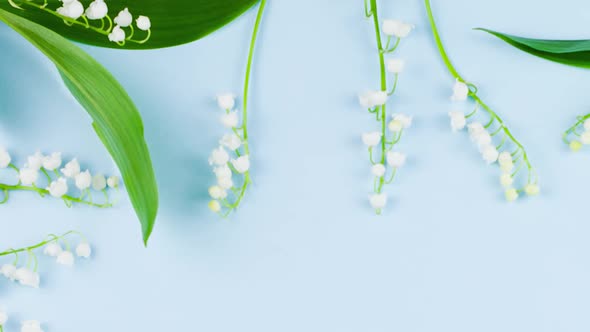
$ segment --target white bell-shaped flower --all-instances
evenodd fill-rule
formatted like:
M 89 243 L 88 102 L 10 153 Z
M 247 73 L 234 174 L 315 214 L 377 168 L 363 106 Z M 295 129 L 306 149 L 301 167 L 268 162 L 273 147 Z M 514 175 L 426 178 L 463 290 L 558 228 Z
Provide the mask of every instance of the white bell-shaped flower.
M 480 131 L 471 135 L 471 139 L 480 147 L 486 146 L 491 144 L 492 142 L 492 138 L 490 133 L 485 130 L 484 131 Z
M 488 145 L 482 145 L 480 149 L 481 155 L 482 153 L 482 158 L 489 164 L 491 164 L 497 161 L 499 156 L 499 152 L 497 151 L 496 147 L 490 144 L 486 144 Z
M 104 0 L 94 0 L 89 6 L 86 10 L 85 14 L 88 19 L 91 20 L 99 20 L 105 18 L 108 13 L 108 7 Z
M 525 193 L 529 196 L 535 196 L 539 194 L 540 192 L 540 187 L 536 184 L 534 184 L 530 183 L 526 185 L 524 189 Z
M 215 186 L 211 186 L 208 191 L 211 198 L 216 199 L 214 200 L 224 199 L 227 197 L 227 193 L 224 189 L 217 185 L 213 185 Z
M 74 265 L 74 256 L 71 251 L 63 250 L 57 257 L 56 261 L 58 264 L 70 267 Z
M 10 155 L 7 150 L 3 147 L 0 147 L 0 169 L 4 169 L 7 168 L 10 164 L 12 160 Z
M 96 174 L 92 179 L 92 188 L 96 191 L 100 191 L 104 190 L 107 186 L 107 180 L 104 175 L 100 174 Z
M 223 135 L 219 143 L 220 143 L 221 146 L 225 146 L 226 147 L 230 150 L 235 150 L 239 149 L 242 143 L 242 142 L 239 136 L 234 133 L 231 133 Z
M 394 168 L 398 168 L 402 167 L 405 163 L 407 158 L 406 155 L 400 152 L 394 151 L 389 151 L 386 156 L 387 162 L 390 166 Z
M 583 123 L 583 126 L 586 131 L 590 131 L 590 119 L 586 119 Z
M 519 194 L 517 190 L 513 188 L 508 188 L 505 192 L 505 197 L 508 202 L 513 202 L 517 200 L 519 196 Z
M 110 176 L 107 180 L 107 185 L 111 188 L 117 188 L 119 185 L 119 177 L 115 176 Z
M 76 158 L 74 158 L 64 166 L 65 167 L 61 169 L 62 174 L 67 178 L 75 178 L 76 175 L 80 173 L 80 165 Z
M 467 121 L 464 113 L 460 111 L 452 111 L 448 113 L 448 114 L 450 118 L 450 122 L 453 133 L 464 129 L 467 123 Z
M 127 7 L 124 10 L 120 11 L 116 17 L 114 19 L 115 24 L 121 27 L 127 27 L 131 25 L 132 23 L 132 16 Z
M 230 158 L 229 154 L 227 152 L 222 146 L 219 147 L 213 150 L 209 158 L 209 164 L 211 165 L 215 165 L 220 166 L 225 165 L 229 162 Z
M 232 176 L 232 171 L 230 167 L 226 163 L 222 165 L 214 168 L 214 172 L 217 178 L 231 178 Z
M 62 161 L 61 154 L 60 152 L 55 152 L 50 155 L 45 156 L 42 161 L 42 165 L 46 170 L 53 171 L 57 169 L 61 166 Z
M 392 117 L 394 121 L 399 121 L 402 125 L 404 129 L 410 128 L 412 124 L 413 118 L 414 117 L 403 114 L 394 114 Z
M 510 173 L 502 173 L 500 177 L 500 184 L 505 188 L 510 188 L 514 182 L 512 177 Z
M 581 143 L 583 143 L 585 145 L 590 145 L 590 131 L 586 131 L 581 134 L 579 140 L 580 138 Z
M 224 177 L 222 178 L 217 178 L 217 182 L 218 186 L 225 190 L 228 190 L 232 188 L 234 184 L 233 185 L 233 181 L 231 177 Z
M 362 140 L 363 144 L 369 147 L 373 147 L 378 145 L 381 141 L 382 133 L 377 131 L 372 132 L 364 133 L 362 135 Z
M 21 332 L 44 332 L 39 322 L 34 320 L 28 320 L 30 321 L 26 321 L 22 322 L 21 328 Z
M 238 112 L 234 111 L 232 112 L 226 113 L 221 115 L 220 120 L 223 126 L 227 128 L 234 128 L 238 126 L 239 120 Z
M 35 170 L 40 170 L 40 169 L 43 165 L 44 155 L 39 151 L 38 150 L 35 154 L 27 157 L 27 168 Z
M 369 196 L 369 201 L 372 208 L 376 210 L 380 210 L 384 208 L 386 206 L 387 202 L 387 195 L 386 193 L 383 193 L 379 194 L 373 194 Z
M 139 30 L 147 31 L 148 30 L 151 28 L 151 22 L 148 16 L 139 16 L 136 20 L 136 24 Z
M 44 247 L 44 251 L 43 251 L 45 255 L 52 257 L 57 257 L 63 250 L 59 243 L 53 242 Z
M 385 165 L 381 164 L 376 164 L 372 166 L 371 170 L 372 174 L 376 177 L 382 177 L 384 176 L 386 172 L 386 168 Z
M 231 93 L 223 93 L 217 95 L 216 98 L 219 108 L 223 110 L 231 110 L 234 108 L 235 104 L 235 98 L 236 98 L 235 94 Z
M 469 92 L 469 88 L 466 84 L 462 82 L 457 79 L 454 85 L 453 90 L 453 95 L 451 96 L 451 100 L 454 101 L 463 101 L 467 100 Z
M 26 168 L 21 168 L 19 172 L 19 179 L 22 185 L 29 186 L 33 184 L 37 181 L 39 176 L 39 172 L 37 169 L 33 169 L 25 167 Z
M 243 156 L 241 156 L 236 159 L 232 160 L 231 162 L 233 166 L 237 172 L 242 174 L 246 172 L 250 169 L 250 162 L 248 154 Z
M 74 0 L 75 1 L 64 2 L 62 7 L 60 7 L 56 10 L 58 14 L 71 18 L 76 20 L 77 19 L 82 16 L 84 12 L 84 8 L 81 2 Z
M 3 276 L 11 281 L 15 281 L 16 279 L 16 273 L 17 269 L 15 265 L 9 264 L 5 264 L 0 267 L 0 274 L 4 275 Z
M 398 38 L 403 38 L 407 37 L 414 27 L 413 25 L 397 20 L 387 19 L 383 21 L 382 29 L 384 34 L 388 36 L 394 36 Z
M 78 244 L 75 250 L 77 256 L 81 258 L 90 258 L 90 257 L 92 253 L 92 249 L 89 243 L 84 241 Z
M 125 41 L 126 35 L 125 31 L 118 25 L 116 25 L 109 34 L 108 37 L 109 41 L 114 42 L 121 42 Z
M 370 109 L 374 107 L 383 105 L 387 102 L 388 96 L 385 91 L 369 91 L 358 95 L 360 105 L 364 108 Z
M 85 171 L 80 173 L 75 176 L 75 184 L 78 189 L 83 190 L 90 188 L 92 184 L 92 176 L 88 170 Z
M 49 191 L 50 195 L 56 198 L 60 198 L 64 196 L 67 192 L 68 190 L 68 186 L 67 182 L 65 178 L 60 178 L 50 183 L 49 187 L 46 189 Z
M 40 278 L 39 274 L 30 270 L 26 268 L 20 268 L 16 270 L 15 275 L 16 279 L 21 285 L 34 288 L 39 288 L 40 282 Z
M 217 200 L 213 200 L 208 203 L 208 205 L 209 209 L 214 212 L 216 213 L 221 211 L 221 205 Z
M 387 70 L 391 73 L 397 74 L 402 73 L 405 67 L 405 61 L 401 59 L 388 59 L 386 63 Z

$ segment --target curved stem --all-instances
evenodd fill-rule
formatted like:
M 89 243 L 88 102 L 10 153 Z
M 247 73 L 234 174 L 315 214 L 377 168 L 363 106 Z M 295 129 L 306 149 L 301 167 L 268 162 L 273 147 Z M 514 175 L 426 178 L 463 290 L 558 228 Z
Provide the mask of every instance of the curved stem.
M 450 60 L 442 43 L 433 15 L 430 3 L 430 0 L 425 0 L 425 5 L 428 13 L 429 21 L 432 27 L 432 30 L 437 47 L 442 58 L 448 70 L 449 70 L 453 77 L 463 82 L 465 82 L 453 65 Z
M 29 191 L 38 193 L 42 196 L 50 194 L 48 190 L 40 188 L 33 186 L 13 185 L 9 185 L 0 183 L 0 190 L 5 192 L 18 190 L 23 191 Z M 65 195 L 60 198 L 67 202 L 74 203 L 84 204 L 90 206 L 101 208 L 105 208 L 112 207 L 112 204 L 107 203 L 103 204 L 99 204 L 88 201 L 68 195 Z
M 34 245 L 18 249 L 12 249 L 2 252 L 0 252 L 0 256 L 4 256 L 8 255 L 17 254 L 23 252 L 28 252 L 32 250 L 40 248 L 50 243 L 74 233 L 76 233 L 72 231 L 69 231 L 58 237 L 53 236 L 49 239 L 45 240 Z

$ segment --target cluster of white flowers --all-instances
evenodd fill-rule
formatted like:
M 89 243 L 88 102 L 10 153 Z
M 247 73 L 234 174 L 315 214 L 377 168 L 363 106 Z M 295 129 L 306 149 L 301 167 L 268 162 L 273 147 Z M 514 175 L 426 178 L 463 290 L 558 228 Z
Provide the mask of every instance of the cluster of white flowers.
M 500 183 L 505 190 L 505 199 L 511 202 L 516 200 L 522 191 L 529 196 L 539 195 L 540 189 L 536 181 L 532 182 L 532 167 L 529 162 L 523 147 L 514 138 L 509 132 L 503 123 L 495 113 L 488 113 L 491 118 L 487 124 L 476 121 L 468 122 L 469 118 L 475 115 L 481 105 L 479 99 L 476 99 L 476 109 L 471 113 L 466 115 L 463 111 L 452 111 L 448 113 L 450 120 L 451 129 L 455 132 L 463 130 L 467 128 L 471 141 L 477 146 L 483 160 L 488 164 L 498 164 L 501 170 Z M 467 84 L 459 80 L 456 80 L 451 98 L 452 101 L 461 102 L 465 102 L 472 93 Z M 515 180 L 514 178 L 525 165 L 529 174 L 528 180 L 523 189 L 516 189 L 514 186 Z M 501 136 L 501 141 L 494 143 L 494 137 Z M 507 146 L 507 141 L 510 141 L 512 146 Z M 508 148 L 513 148 L 515 151 L 508 151 Z M 493 130 L 489 129 L 495 126 Z
M 575 152 L 579 151 L 584 145 L 590 145 L 590 118 L 589 120 L 590 115 L 586 115 L 588 116 L 580 117 L 578 120 L 573 126 L 564 133 L 564 140 L 568 143 L 571 150 Z M 577 138 L 573 140 L 567 142 L 567 138 L 569 134 L 574 134 Z M 579 127 L 583 128 L 582 133 L 578 133 L 577 130 Z M 1 157 L 0 162 L 1 164 Z
M 399 75 L 405 70 L 405 63 L 403 59 L 395 58 L 385 58 L 384 55 L 393 53 L 397 48 L 401 39 L 407 37 L 413 29 L 413 25 L 397 20 L 383 20 L 382 31 L 387 38 L 385 45 L 380 41 L 380 47 L 379 52 L 385 66 L 386 71 L 394 76 L 391 90 L 387 90 L 387 74 L 381 78 L 382 89 L 368 91 L 359 95 L 359 104 L 370 113 L 375 114 L 380 130 L 362 134 L 362 142 L 368 148 L 371 165 L 371 173 L 373 177 L 373 192 L 369 197 L 369 204 L 379 215 L 387 203 L 387 194 L 383 190 L 384 185 L 393 182 L 397 170 L 406 163 L 406 155 L 398 151 L 393 150 L 400 140 L 404 131 L 412 125 L 412 117 L 404 114 L 394 114 L 389 118 L 386 109 L 386 104 L 391 96 L 395 93 Z M 394 45 L 390 47 L 392 38 L 396 38 Z M 380 36 L 379 30 L 375 33 Z
M 43 175 L 47 183 L 47 187 L 43 193 L 47 193 L 56 198 L 62 198 L 66 200 L 71 200 L 67 194 L 69 190 L 68 180 L 71 180 L 78 189 L 82 192 L 82 196 L 92 188 L 97 191 L 104 191 L 107 187 L 116 188 L 119 186 L 119 178 L 115 176 L 106 177 L 101 174 L 92 175 L 89 170 L 82 171 L 79 163 L 76 158 L 73 159 L 67 163 L 60 169 L 62 165 L 62 158 L 61 153 L 57 152 L 45 155 L 38 151 L 34 154 L 27 157 L 27 161 L 22 168 L 18 168 L 11 163 L 12 158 L 5 148 L 0 147 L 0 169 L 12 168 L 18 172 L 18 184 L 15 186 L 4 185 L 0 184 L 1 188 L 6 191 L 11 190 L 30 190 L 39 192 L 38 184 Z
M 39 288 L 40 284 L 40 275 L 36 270 L 36 266 L 32 269 L 27 266 L 19 268 L 16 262 L 12 264 L 5 264 L 0 267 L 0 273 L 6 278 L 11 281 L 20 283 L 22 286 L 26 286 L 34 288 Z M 75 259 L 74 254 L 70 251 L 66 249 L 63 249 L 59 242 L 56 240 L 47 244 L 44 249 L 43 253 L 48 256 L 55 258 L 57 263 L 64 266 L 71 267 L 74 265 Z M 92 251 L 90 246 L 86 241 L 82 241 L 75 249 L 76 256 L 83 258 L 90 258 Z M 31 250 L 27 250 L 28 255 L 32 256 L 36 262 L 35 254 Z M 16 251 L 10 250 L 6 253 L 10 254 L 13 253 L 17 254 Z
M 115 42 L 122 45 L 127 41 L 142 43 L 146 42 L 151 36 L 151 22 L 148 16 L 139 15 L 135 20 L 135 26 L 140 30 L 148 32 L 146 38 L 140 41 L 131 39 L 134 33 L 133 21 L 133 17 L 127 8 L 120 11 L 113 20 L 108 14 L 109 9 L 105 0 L 93 0 L 86 9 L 80 0 L 60 0 L 61 6 L 54 11 L 46 7 L 47 1 L 42 5 L 36 3 L 32 0 L 23 1 L 22 4 L 32 6 L 44 11 L 61 15 L 67 24 L 78 24 L 108 36 L 109 41 Z M 89 21 L 101 21 L 100 27 L 92 26 Z M 13 1 L 9 0 L 10 5 L 19 9 L 24 9 Z M 129 34 L 128 36 L 124 28 L 129 28 Z M 105 28 L 105 18 L 109 25 Z
M 44 332 L 39 321 L 33 320 L 29 320 L 21 322 L 21 332 Z M 8 321 L 9 317 L 6 311 L 4 310 L 0 310 L 0 331 L 3 331 L 3 328 Z
M 250 158 L 248 152 L 247 142 L 245 139 L 245 129 L 239 126 L 240 121 L 238 111 L 234 110 L 235 104 L 235 95 L 230 93 L 218 94 L 216 99 L 219 107 L 223 112 L 219 119 L 222 125 L 230 131 L 222 136 L 219 142 L 219 146 L 212 151 L 209 160 L 209 164 L 213 167 L 213 171 L 217 179 L 217 183 L 209 188 L 209 194 L 212 199 L 209 203 L 209 208 L 215 212 L 221 212 L 223 206 L 231 209 L 237 207 L 236 203 L 232 204 L 228 202 L 229 192 L 235 194 L 237 204 L 241 198 L 245 187 L 249 180 Z M 234 173 L 240 174 L 244 177 L 242 190 L 235 187 L 233 179 Z

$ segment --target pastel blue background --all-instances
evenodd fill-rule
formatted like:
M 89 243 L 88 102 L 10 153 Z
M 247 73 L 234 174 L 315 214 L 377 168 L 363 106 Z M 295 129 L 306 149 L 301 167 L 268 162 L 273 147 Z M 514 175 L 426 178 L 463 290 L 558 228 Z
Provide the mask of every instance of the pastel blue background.
M 482 26 L 521 35 L 551 38 L 589 38 L 590 4 L 584 0 L 540 1 L 532 0 L 433 0 L 443 38 L 460 72 L 480 87 L 481 96 L 502 115 L 527 148 L 541 178 L 542 197 L 505 204 L 495 168 L 485 166 L 465 134 L 451 134 L 446 115 L 452 106 L 448 99 L 453 81 L 435 51 L 422 1 L 381 1 L 381 16 L 413 21 L 417 28 L 398 50 L 408 64 L 391 107 L 415 116 L 415 125 L 406 134 L 401 147 L 410 156 L 395 185 L 386 188 L 392 199 L 383 217 L 374 216 L 366 201 L 370 186 L 369 167 L 359 134 L 375 127 L 372 118 L 357 106 L 356 93 L 377 86 L 377 60 L 371 23 L 363 18 L 362 0 L 270 0 L 263 24 L 255 61 L 250 121 L 254 184 L 240 211 L 225 221 L 207 211 L 207 188 L 214 180 L 207 164 L 208 155 L 222 133 L 213 96 L 223 90 L 241 91 L 247 46 L 255 13 L 250 12 L 206 39 L 176 48 L 142 52 L 109 50 L 83 46 L 120 80 L 141 110 L 160 188 L 161 205 L 157 226 L 148 249 L 142 248 L 137 220 L 126 198 L 115 209 L 65 208 L 61 202 L 24 193 L 13 194 L 10 204 L 0 207 L 1 248 L 28 245 L 50 233 L 76 229 L 87 234 L 95 247 L 96 257 L 69 270 L 42 258 L 42 290 L 32 290 L 0 280 L 0 301 L 14 317 L 6 330 L 17 331 L 20 319 L 39 319 L 48 331 L 258 331 L 355 331 L 454 332 L 589 331 L 590 298 L 590 227 L 587 214 L 590 155 L 587 151 L 572 155 L 560 140 L 560 133 L 590 106 L 590 72 L 555 64 L 523 54 L 472 27 Z M 111 173 L 116 170 L 90 126 L 90 120 L 64 88 L 53 66 L 20 36 L 0 24 L 0 143 L 15 152 L 18 165 L 37 148 L 78 157 L 90 170 Z

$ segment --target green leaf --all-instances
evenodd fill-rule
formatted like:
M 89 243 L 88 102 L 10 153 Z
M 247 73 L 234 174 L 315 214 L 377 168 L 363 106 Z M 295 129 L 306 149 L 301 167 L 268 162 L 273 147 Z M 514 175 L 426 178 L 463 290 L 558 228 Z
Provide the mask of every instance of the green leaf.
M 491 34 L 501 39 L 511 45 L 523 51 L 536 56 L 552 61 L 572 66 L 584 68 L 590 68 L 590 40 L 556 40 L 534 39 L 520 37 L 506 34 L 486 29 L 479 28 L 475 30 L 483 31 Z
M 0 19 L 23 36 L 43 53 L 56 65 L 69 89 L 93 119 L 93 127 L 120 169 L 129 196 L 141 223 L 144 241 L 146 245 L 153 228 L 158 208 L 158 192 L 149 152 L 145 141 L 142 120 L 134 104 L 123 88 L 108 71 L 89 55 L 70 42 L 51 30 L 0 9 Z
M 104 47 L 132 49 L 150 49 L 174 46 L 194 41 L 203 37 L 232 21 L 257 2 L 259 0 L 106 0 L 109 10 L 109 14 L 113 19 L 121 9 L 128 8 L 135 19 L 138 15 L 148 16 L 152 22 L 151 37 L 148 42 L 141 44 L 128 42 L 122 47 L 108 40 L 107 36 L 103 35 L 79 25 L 69 26 L 65 24 L 61 18 L 52 15 L 28 4 L 27 1 L 42 5 L 44 0 L 13 0 L 25 10 L 12 7 L 7 0 L 0 0 L 0 8 L 40 24 L 54 31 L 67 38 L 83 43 Z M 47 8 L 54 11 L 62 5 L 60 0 L 47 0 Z M 146 32 L 135 30 L 137 38 L 142 39 Z M 86 9 L 92 0 L 81 0 Z M 100 21 L 89 21 L 95 26 L 100 27 Z

